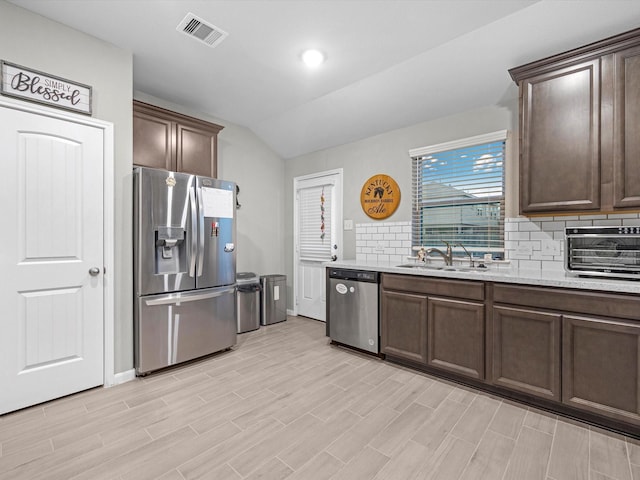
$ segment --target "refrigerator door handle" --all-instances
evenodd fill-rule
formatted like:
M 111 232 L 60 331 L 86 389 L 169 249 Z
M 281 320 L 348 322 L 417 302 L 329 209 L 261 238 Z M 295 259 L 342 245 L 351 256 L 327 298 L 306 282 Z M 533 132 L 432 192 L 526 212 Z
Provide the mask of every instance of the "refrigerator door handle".
M 201 277 L 203 272 L 204 252 L 204 239 L 205 235 L 204 226 L 204 208 L 202 196 L 202 188 L 197 186 L 198 212 L 199 227 L 198 230 L 198 248 L 199 256 L 198 254 L 197 277 Z
M 191 230 L 190 234 L 191 238 L 191 248 L 189 266 L 189 276 L 194 278 L 195 274 L 197 255 L 197 214 L 195 194 L 194 189 L 190 187 L 189 194 L 190 209 L 191 219 Z
M 219 290 L 213 292 L 190 294 L 184 295 L 178 294 L 170 295 L 160 298 L 145 300 L 145 305 L 150 306 L 167 305 L 184 303 L 219 297 L 223 295 L 235 292 L 235 286 Z

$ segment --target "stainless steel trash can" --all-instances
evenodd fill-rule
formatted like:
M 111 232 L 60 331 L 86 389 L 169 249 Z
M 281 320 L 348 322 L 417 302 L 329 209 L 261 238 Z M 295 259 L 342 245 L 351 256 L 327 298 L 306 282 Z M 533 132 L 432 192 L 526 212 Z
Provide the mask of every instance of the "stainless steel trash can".
M 286 320 L 286 307 L 287 303 L 286 294 L 286 276 L 279 274 L 272 274 L 270 275 L 264 275 L 260 277 L 260 281 L 262 289 L 261 296 L 261 325 L 268 325 L 284 321 Z
M 237 291 L 236 295 L 237 307 L 237 333 L 239 334 L 258 329 L 260 326 L 260 295 L 261 287 L 259 282 L 259 278 L 254 272 L 242 272 L 236 274 Z

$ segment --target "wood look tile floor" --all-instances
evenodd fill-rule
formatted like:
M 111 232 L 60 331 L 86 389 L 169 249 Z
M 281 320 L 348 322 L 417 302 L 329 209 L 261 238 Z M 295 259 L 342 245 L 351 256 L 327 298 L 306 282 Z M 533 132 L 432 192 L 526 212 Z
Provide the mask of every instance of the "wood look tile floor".
M 0 479 L 181 480 L 187 479 L 344 480 L 408 480 L 412 479 L 471 480 L 640 480 L 640 442 L 472 390 L 328 344 L 323 323 L 292 316 L 286 322 L 241 335 L 235 350 L 107 389 L 98 388 L 0 417 Z

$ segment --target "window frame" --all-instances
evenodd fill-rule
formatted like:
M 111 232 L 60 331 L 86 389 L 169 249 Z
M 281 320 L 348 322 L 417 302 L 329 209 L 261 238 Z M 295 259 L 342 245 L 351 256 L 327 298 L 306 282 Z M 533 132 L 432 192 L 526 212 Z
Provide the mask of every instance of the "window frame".
M 467 248 L 472 253 L 491 253 L 493 258 L 504 259 L 505 253 L 505 234 L 504 229 L 506 185 L 506 160 L 508 148 L 509 134 L 508 130 L 500 130 L 489 133 L 413 149 L 409 150 L 409 155 L 411 159 L 412 177 L 412 243 L 414 251 L 422 247 L 427 248 L 431 247 L 442 248 L 445 244 L 423 244 L 422 239 L 423 231 L 421 219 L 425 201 L 422 197 L 421 188 L 421 174 L 419 170 L 422 160 L 427 156 L 454 150 L 500 142 L 504 142 L 503 153 L 502 176 L 502 195 L 495 198 L 495 203 L 499 203 L 500 212 L 499 223 L 501 243 L 498 247 L 486 245 L 486 248 L 478 247 Z M 439 206 L 458 206 L 475 204 L 482 205 L 488 205 L 487 197 L 463 201 L 443 201 Z M 466 252 L 462 248 L 452 245 L 455 256 L 466 256 Z M 432 207 L 438 207 L 438 202 L 433 202 Z

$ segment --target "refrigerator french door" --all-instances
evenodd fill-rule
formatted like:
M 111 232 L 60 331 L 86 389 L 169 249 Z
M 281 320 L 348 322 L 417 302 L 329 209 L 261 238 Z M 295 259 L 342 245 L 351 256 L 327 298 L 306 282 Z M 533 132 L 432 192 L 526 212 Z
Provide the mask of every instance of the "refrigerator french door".
M 229 348 L 236 343 L 235 272 L 236 268 L 235 183 L 182 173 L 139 167 L 134 170 L 134 267 L 135 303 L 134 318 L 135 366 L 137 375 L 143 375 L 155 370 Z

